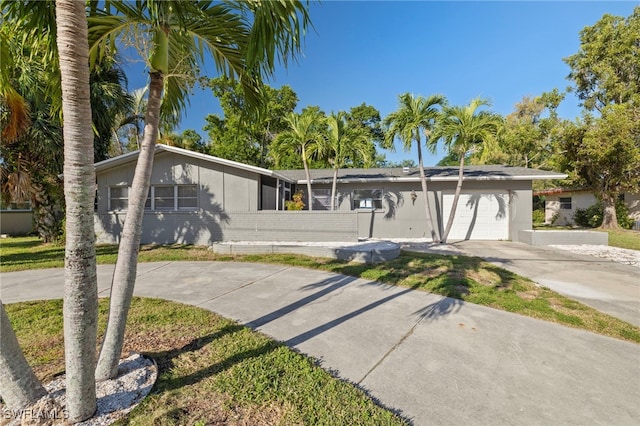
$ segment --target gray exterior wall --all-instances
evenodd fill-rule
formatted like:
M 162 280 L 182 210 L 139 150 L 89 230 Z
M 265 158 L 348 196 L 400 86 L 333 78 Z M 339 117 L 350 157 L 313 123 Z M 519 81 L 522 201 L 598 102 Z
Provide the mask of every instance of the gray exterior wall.
M 419 182 L 348 183 L 338 185 L 338 209 L 334 212 L 319 210 L 297 212 L 268 210 L 276 208 L 274 179 L 256 172 L 171 152 L 157 152 L 150 185 L 175 185 L 194 184 L 198 186 L 197 209 L 173 211 L 146 211 L 144 215 L 142 242 L 163 244 L 180 243 L 207 245 L 220 241 L 262 240 L 285 241 L 355 241 L 359 238 L 429 238 L 431 233 L 426 224 L 424 213 L 424 200 Z M 133 176 L 135 160 L 123 165 L 112 167 L 97 173 L 98 195 L 95 220 L 98 243 L 118 243 L 126 211 L 109 211 L 109 186 L 130 185 Z M 484 193 L 503 193 L 508 195 L 509 239 L 518 240 L 519 231 L 531 229 L 532 213 L 531 181 L 484 180 L 464 182 L 463 190 Z M 441 213 L 444 195 L 454 193 L 456 181 L 439 182 L 429 182 L 429 196 L 437 237 L 444 228 L 449 212 Z M 352 196 L 353 190 L 383 190 L 383 209 L 352 209 Z M 330 189 L 330 184 L 313 184 L 312 189 Z M 411 199 L 413 190 L 417 199 Z M 306 185 L 297 185 L 303 190 Z
M 423 198 L 420 183 L 384 182 L 386 183 L 360 183 L 338 184 L 338 210 L 342 212 L 351 211 L 352 195 L 353 190 L 371 189 L 370 190 L 380 189 L 384 192 L 383 209 L 373 211 L 368 209 L 355 210 L 358 214 L 358 237 L 363 238 L 428 238 L 432 235 L 426 224 Z M 508 194 L 509 239 L 519 241 L 519 231 L 532 229 L 532 188 L 531 181 L 505 181 L 467 181 L 463 183 L 462 192 L 476 191 L 481 192 L 503 192 Z M 454 193 L 456 182 L 432 182 L 428 184 L 431 212 L 436 228 L 438 238 L 445 227 L 450 211 L 442 212 L 443 195 Z M 331 188 L 326 184 L 314 184 L 311 190 Z M 415 191 L 416 197 L 414 202 L 411 197 L 411 191 Z
M 29 210 L 3 210 L 0 214 L 0 234 L 12 235 L 25 235 L 33 232 L 33 213 Z

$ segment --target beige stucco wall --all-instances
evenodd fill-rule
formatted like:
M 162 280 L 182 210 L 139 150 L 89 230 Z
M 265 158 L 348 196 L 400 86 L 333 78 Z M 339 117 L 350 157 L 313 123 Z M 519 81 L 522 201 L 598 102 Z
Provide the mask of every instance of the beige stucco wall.
M 545 210 L 545 223 L 559 225 L 569 225 L 573 224 L 573 216 L 577 209 L 585 209 L 595 204 L 597 200 L 593 193 L 586 191 L 576 191 L 574 192 L 565 192 L 557 194 L 552 194 L 546 195 Z M 629 209 L 630 216 L 636 220 L 640 220 L 640 194 L 624 193 L 625 203 Z M 572 209 L 560 209 L 560 198 L 572 197 Z M 554 222 L 553 220 L 554 216 L 557 212 L 558 216 Z

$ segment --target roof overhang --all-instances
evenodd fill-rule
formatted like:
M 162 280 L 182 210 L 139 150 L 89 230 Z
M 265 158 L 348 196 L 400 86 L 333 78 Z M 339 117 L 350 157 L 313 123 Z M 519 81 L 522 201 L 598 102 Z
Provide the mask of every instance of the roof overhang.
M 517 175 L 513 176 L 495 175 L 464 177 L 462 181 L 524 181 L 543 180 L 564 179 L 569 176 L 565 174 L 554 174 L 550 175 Z M 367 178 L 364 177 L 360 178 L 338 178 L 336 182 L 345 184 L 354 183 L 413 183 L 422 181 L 420 177 L 385 177 Z M 427 182 L 457 182 L 458 176 L 435 176 L 426 178 Z M 320 179 L 311 179 L 311 184 L 331 184 L 333 179 L 327 178 Z M 307 179 L 296 180 L 296 184 L 307 184 Z
M 291 182 L 292 180 L 282 175 L 267 169 L 238 162 L 213 156 L 176 147 L 159 144 L 155 145 L 155 153 L 164 152 L 170 152 L 201 160 L 255 173 Z M 100 172 L 104 170 L 123 165 L 136 160 L 140 151 L 138 150 L 102 161 L 95 164 L 96 172 Z

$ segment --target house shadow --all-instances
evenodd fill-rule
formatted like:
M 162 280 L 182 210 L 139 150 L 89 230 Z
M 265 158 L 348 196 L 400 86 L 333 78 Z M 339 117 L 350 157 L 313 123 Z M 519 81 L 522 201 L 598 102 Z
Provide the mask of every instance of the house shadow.
M 507 217 L 509 202 L 509 195 L 495 194 L 473 193 L 467 200 L 464 207 L 471 212 L 471 218 L 464 237 L 463 240 L 470 240 L 477 225 L 478 215 L 480 203 L 485 199 L 488 203 L 492 199 L 496 199 L 497 207 L 495 218 L 499 220 L 508 218 Z M 443 233 L 444 231 L 444 225 L 449 218 L 449 216 L 444 217 L 443 215 L 440 225 Z M 456 216 L 460 211 L 460 204 L 456 211 Z M 451 214 L 450 210 L 449 212 L 442 212 L 445 214 Z

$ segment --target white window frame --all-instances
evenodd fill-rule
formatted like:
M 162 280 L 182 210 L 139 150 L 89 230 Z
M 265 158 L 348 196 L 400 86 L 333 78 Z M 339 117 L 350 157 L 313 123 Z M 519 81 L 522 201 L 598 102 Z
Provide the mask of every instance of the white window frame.
M 126 211 L 128 208 L 128 200 L 130 189 L 130 187 L 126 185 L 113 185 L 108 187 L 108 211 Z M 126 200 L 126 207 L 120 208 L 114 208 L 112 204 L 113 199 L 112 194 L 112 190 L 115 188 L 122 189 L 126 189 L 127 193 L 126 192 L 126 197 L 120 197 L 116 199 L 121 200 Z
M 146 200 L 144 210 L 148 212 L 152 211 L 157 212 L 186 211 L 194 211 L 198 209 L 198 201 L 197 184 L 187 184 L 183 185 L 171 184 L 162 184 L 158 185 L 150 185 L 148 196 Z M 171 207 L 157 208 L 156 203 L 157 199 L 156 194 L 156 187 L 172 188 L 172 196 L 171 194 L 172 203 Z M 196 194 L 192 197 L 179 197 L 179 187 L 193 186 L 196 190 Z M 109 191 L 108 196 L 110 211 L 117 210 L 112 208 L 111 203 L 112 198 L 111 193 L 111 188 L 127 188 L 127 208 L 128 206 L 128 197 L 131 187 L 129 186 L 116 185 L 108 187 Z M 179 199 L 194 199 L 196 202 L 194 207 L 179 207 Z M 119 211 L 126 211 L 126 207 L 121 209 L 116 209 Z M 161 197 L 164 199 L 168 199 L 170 197 Z
M 382 202 L 384 193 L 382 189 L 354 189 L 351 194 L 352 210 L 382 210 L 383 206 Z M 371 192 L 371 197 L 362 198 L 356 199 L 356 192 Z M 372 196 L 379 192 L 379 198 Z M 356 207 L 356 201 L 359 204 Z M 362 201 L 364 201 L 364 205 L 362 205 Z
M 316 200 L 320 204 L 327 210 L 331 211 L 331 189 L 323 188 L 317 189 L 312 189 L 312 200 Z M 337 193 L 335 197 L 334 204 L 336 210 L 338 206 L 338 198 Z
M 562 210 L 572 210 L 572 197 L 568 196 L 570 197 L 559 197 L 559 208 Z
M 176 210 L 184 211 L 188 211 L 197 210 L 198 206 L 198 193 L 197 188 L 198 188 L 196 184 L 188 184 L 184 185 L 175 185 L 175 204 Z M 188 187 L 193 187 L 195 190 L 195 195 L 187 197 L 185 196 L 180 197 L 180 188 L 185 188 Z M 187 200 L 191 199 L 195 200 L 195 206 L 180 207 L 180 200 Z

